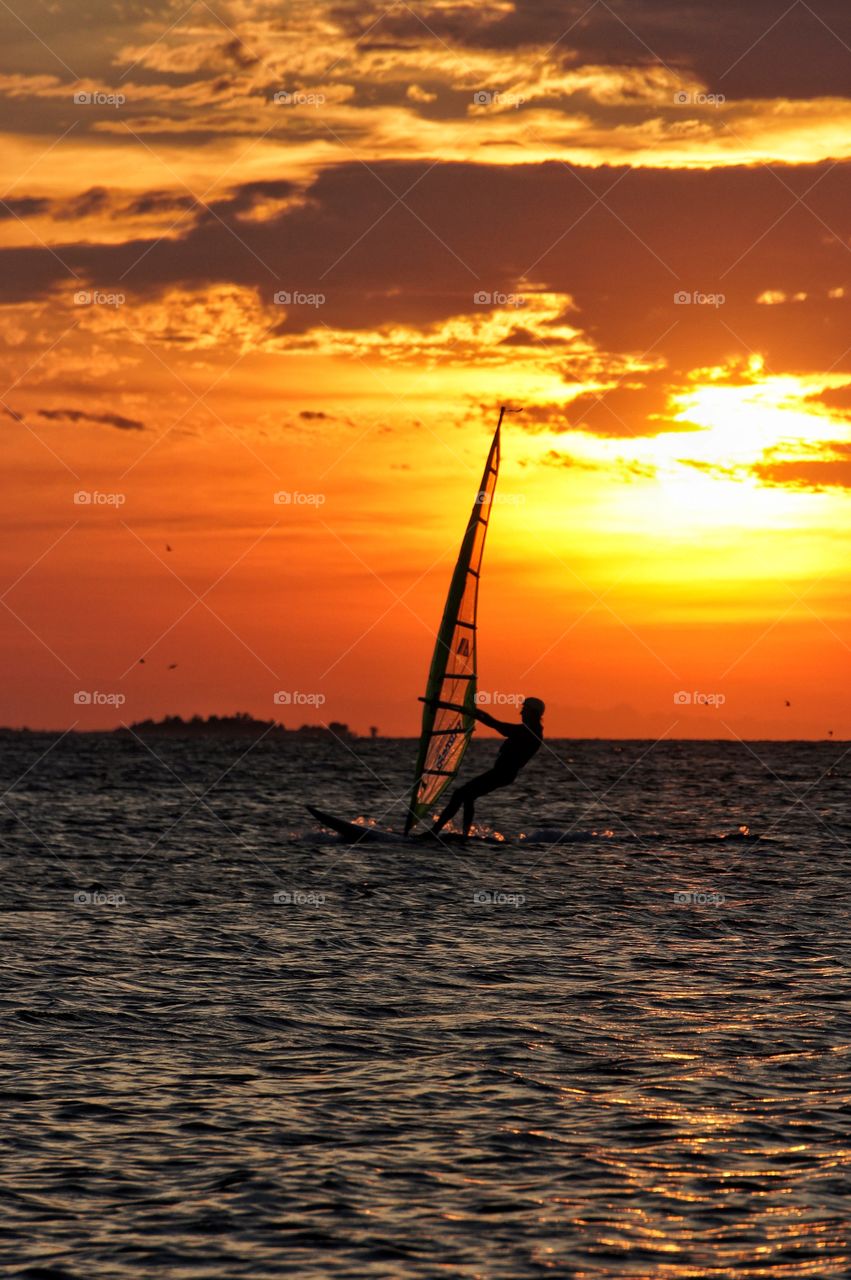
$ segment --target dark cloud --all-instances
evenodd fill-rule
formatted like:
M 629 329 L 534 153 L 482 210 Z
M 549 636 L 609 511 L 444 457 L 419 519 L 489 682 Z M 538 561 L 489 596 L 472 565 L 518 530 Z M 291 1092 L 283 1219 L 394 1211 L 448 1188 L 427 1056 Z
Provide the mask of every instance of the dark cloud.
M 110 209 L 112 198 L 109 191 L 103 187 L 93 187 L 69 200 L 53 202 L 51 209 L 52 217 L 68 220 L 107 213 Z
M 322 411 L 302 410 L 299 414 L 299 418 L 309 421 L 330 420 L 330 415 Z
M 597 435 L 615 437 L 631 437 L 692 428 L 665 418 L 664 413 L 668 399 L 667 388 L 658 376 L 649 382 L 623 384 L 604 392 L 583 394 L 571 401 L 566 411 L 569 429 L 590 432 Z
M 516 327 L 501 341 L 500 345 L 505 346 L 530 347 L 540 344 L 540 340 L 527 329 L 520 327 Z
M 133 430 L 140 431 L 146 429 L 143 422 L 114 414 L 97 414 L 86 411 L 62 408 L 53 410 L 41 409 L 37 410 L 38 415 L 46 420 L 67 421 L 74 423 L 85 421 L 114 427 L 120 430 Z
M 686 458 L 677 459 L 680 463 L 717 478 L 740 480 L 750 476 L 769 486 L 821 492 L 833 489 L 851 489 L 851 444 L 844 442 L 825 442 L 809 457 L 794 459 L 778 457 L 776 450 L 767 450 L 760 461 L 747 465 L 724 465 Z
M 166 213 L 191 207 L 197 203 L 194 197 L 164 190 L 148 192 L 128 200 L 126 196 L 103 187 L 93 187 L 71 198 L 24 197 L 0 200 L 0 219 L 15 217 L 23 219 L 34 216 L 47 215 L 59 221 L 67 221 L 92 216 L 103 216 L 114 219 L 147 214 Z
M 134 216 L 176 211 L 190 208 L 196 203 L 193 196 L 162 190 L 155 190 L 134 198 L 127 202 L 115 205 L 114 216 Z
M 669 400 L 672 390 L 670 376 L 665 370 L 647 372 L 640 377 L 630 374 L 614 387 L 596 392 L 583 393 L 566 403 L 542 403 L 526 406 L 520 424 L 527 432 L 545 431 L 559 433 L 577 431 L 610 438 L 629 438 L 658 435 L 664 432 L 689 432 L 700 429 L 691 422 L 672 419 L 668 414 Z
M 222 51 L 226 58 L 230 59 L 239 69 L 247 69 L 257 65 L 260 61 L 259 57 L 248 49 L 239 37 L 235 37 L 222 46 Z
M 608 476 L 617 475 L 628 480 L 634 478 L 653 478 L 657 473 L 657 468 L 651 465 L 620 459 L 599 463 L 581 459 L 568 452 L 549 450 L 543 457 L 542 461 L 545 466 L 591 471 L 604 470 Z
M 363 48 L 410 48 L 435 40 L 472 49 L 502 52 L 524 49 L 533 68 L 537 54 L 571 67 L 587 65 L 651 67 L 663 64 L 685 77 L 697 77 L 714 91 L 733 97 L 776 97 L 799 98 L 848 93 L 851 12 L 844 0 L 815 0 L 788 4 L 783 0 L 686 0 L 614 0 L 590 4 L 585 0 L 527 0 L 493 8 L 472 3 L 431 7 L 426 20 L 407 6 L 385 6 L 378 0 L 366 6 L 359 2 L 336 7 L 335 16 Z
M 11 198 L 4 200 L 0 200 L 0 219 L 21 218 L 42 214 L 50 209 L 52 203 L 46 198 L 27 197 L 23 198 Z
M 839 387 L 826 389 L 818 394 L 808 397 L 810 401 L 821 404 L 829 409 L 836 410 L 844 414 L 851 414 L 851 382 Z
M 277 290 L 324 295 L 324 305 L 284 307 L 272 333 L 293 335 L 326 326 L 358 332 L 402 323 L 424 329 L 461 314 L 474 315 L 476 291 L 528 292 L 528 285 L 574 299 L 558 322 L 581 329 L 602 351 L 664 361 L 671 383 L 692 369 L 739 361 L 739 378 L 748 379 L 740 361 L 759 351 L 771 371 L 851 371 L 847 339 L 851 298 L 828 298 L 841 285 L 851 293 L 851 164 L 736 168 L 707 171 L 584 169 L 556 163 L 516 166 L 441 165 L 431 169 L 419 162 L 330 168 L 317 178 L 305 196 L 266 221 L 251 221 L 239 216 L 259 201 L 286 197 L 293 189 L 288 182 L 253 182 L 237 188 L 194 222 L 181 224 L 182 238 L 95 245 L 13 248 L 0 251 L 0 296 L 11 302 L 47 297 L 62 284 L 124 291 L 128 318 L 136 301 L 150 300 L 175 285 L 197 289 L 223 283 L 254 288 L 270 308 Z M 596 430 L 606 432 L 605 418 L 626 420 L 631 434 L 640 411 L 659 412 L 657 400 L 634 388 L 589 413 Z M 809 295 L 794 306 L 764 306 L 755 300 L 767 290 Z M 535 326 L 525 315 L 504 346 L 527 347 Z M 681 290 L 702 299 L 685 305 L 674 302 Z M 546 335 L 547 347 L 557 352 L 563 337 Z M 565 380 L 573 375 L 565 346 Z
M 287 180 L 257 180 L 242 184 L 218 199 L 208 201 L 209 208 L 221 216 L 250 210 L 263 201 L 269 199 L 283 199 L 295 193 L 297 189 L 294 183 Z
M 746 469 L 733 466 L 726 467 L 722 465 L 694 459 L 680 458 L 676 460 L 680 465 L 687 466 L 711 476 L 729 478 L 740 477 Z
M 832 489 L 851 490 L 851 445 L 842 441 L 823 445 L 826 455 L 811 459 L 795 460 L 770 460 L 753 465 L 749 470 L 764 484 L 820 492 Z

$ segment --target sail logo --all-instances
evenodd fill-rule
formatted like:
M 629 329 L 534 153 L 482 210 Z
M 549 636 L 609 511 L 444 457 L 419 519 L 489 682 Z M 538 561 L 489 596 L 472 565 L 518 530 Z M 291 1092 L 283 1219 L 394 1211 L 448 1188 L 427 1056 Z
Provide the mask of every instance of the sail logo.
M 436 753 L 435 760 L 435 766 L 439 769 L 443 768 L 452 753 L 457 737 L 457 733 L 448 733 L 444 739 L 444 746 Z
M 456 649 L 457 655 L 468 657 L 470 656 L 470 648 L 469 639 L 465 636 L 460 638 Z

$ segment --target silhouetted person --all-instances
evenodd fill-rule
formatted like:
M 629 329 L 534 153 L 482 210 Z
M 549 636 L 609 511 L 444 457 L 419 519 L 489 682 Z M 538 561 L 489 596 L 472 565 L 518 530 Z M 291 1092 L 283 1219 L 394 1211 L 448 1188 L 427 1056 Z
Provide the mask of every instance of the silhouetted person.
M 455 790 L 429 833 L 436 836 L 463 805 L 463 837 L 468 836 L 473 823 L 475 802 L 479 797 L 512 784 L 520 771 L 538 751 L 543 741 L 542 717 L 545 710 L 544 702 L 537 698 L 524 698 L 520 723 L 504 722 L 477 708 L 473 714 L 478 721 L 494 729 L 505 737 L 493 767 Z M 428 699 L 419 699 L 439 708 L 461 711 L 466 709 L 458 704 Z

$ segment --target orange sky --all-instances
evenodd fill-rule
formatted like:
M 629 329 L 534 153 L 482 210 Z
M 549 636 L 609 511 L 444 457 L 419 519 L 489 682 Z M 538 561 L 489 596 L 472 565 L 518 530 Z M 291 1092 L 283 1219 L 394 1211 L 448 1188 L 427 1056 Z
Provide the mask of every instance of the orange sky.
M 3 15 L 0 319 L 4 355 L 1 656 L 5 670 L 0 725 L 96 728 L 153 715 L 247 711 L 291 725 L 328 718 L 414 734 L 435 628 L 500 402 L 524 406 L 504 428 L 503 465 L 485 558 L 480 614 L 480 687 L 496 707 L 525 692 L 544 697 L 552 736 L 848 737 L 850 733 L 848 568 L 851 473 L 851 21 L 841 4 L 663 5 L 339 5 L 206 4 L 136 7 L 95 3 Z

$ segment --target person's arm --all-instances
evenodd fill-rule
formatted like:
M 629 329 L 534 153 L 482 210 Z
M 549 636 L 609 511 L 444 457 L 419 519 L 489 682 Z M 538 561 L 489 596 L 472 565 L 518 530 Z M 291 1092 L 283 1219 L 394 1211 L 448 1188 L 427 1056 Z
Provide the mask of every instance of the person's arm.
M 476 709 L 474 715 L 477 720 L 500 733 L 504 736 L 508 736 L 517 727 L 513 723 L 500 721 L 486 712 Z
M 510 722 L 504 722 L 497 719 L 488 713 L 475 707 L 472 712 L 475 719 L 500 733 L 504 736 L 508 736 L 516 726 Z M 436 708 L 440 708 L 463 713 L 467 710 L 463 705 L 435 699 L 420 697 L 418 700 Z

